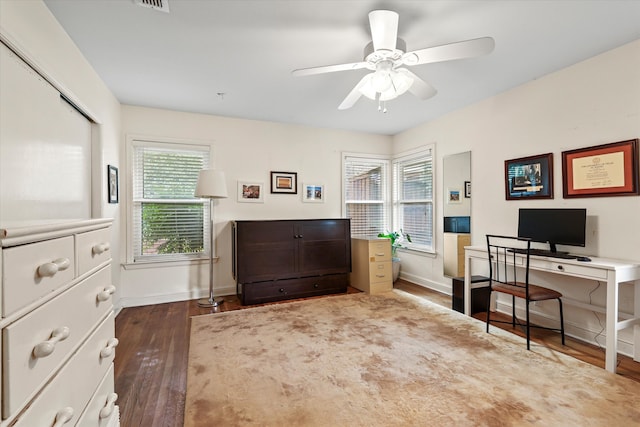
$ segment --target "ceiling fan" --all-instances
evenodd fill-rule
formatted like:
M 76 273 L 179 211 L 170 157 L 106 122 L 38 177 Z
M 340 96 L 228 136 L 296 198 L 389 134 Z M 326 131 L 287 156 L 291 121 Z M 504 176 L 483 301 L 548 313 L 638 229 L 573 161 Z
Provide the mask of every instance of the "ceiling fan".
M 397 37 L 399 14 L 393 11 L 383 10 L 376 10 L 369 13 L 369 18 L 372 40 L 364 49 L 364 60 L 360 62 L 298 69 L 291 72 L 295 76 L 303 76 L 349 70 L 366 69 L 373 71 L 362 78 L 337 108 L 343 110 L 352 107 L 363 95 L 378 102 L 378 111 L 386 112 L 385 102 L 399 96 L 408 91 L 420 99 L 424 100 L 433 97 L 437 92 L 433 87 L 403 66 L 411 66 L 481 56 L 493 51 L 496 42 L 490 37 L 485 37 L 463 41 L 407 52 L 405 41 Z

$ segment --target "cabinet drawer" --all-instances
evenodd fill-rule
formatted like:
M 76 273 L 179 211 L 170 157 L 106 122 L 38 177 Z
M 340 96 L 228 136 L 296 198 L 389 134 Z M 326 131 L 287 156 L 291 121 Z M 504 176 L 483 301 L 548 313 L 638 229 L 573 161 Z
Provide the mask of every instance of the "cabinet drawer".
M 388 282 L 392 283 L 392 263 L 389 261 L 385 262 L 369 263 L 369 273 L 370 283 Z
M 3 280 L 3 313 L 6 317 L 21 308 L 33 302 L 73 280 L 75 276 L 74 241 L 72 236 L 7 248 L 2 250 Z
M 115 353 L 113 340 L 115 327 L 113 313 L 111 313 L 68 362 L 45 388 L 17 421 L 15 426 L 26 427 L 46 427 L 54 425 L 57 414 L 65 408 L 72 408 L 73 414 L 66 425 L 71 426 L 75 425 L 101 380 L 112 365 Z
M 243 304 L 254 304 L 282 300 L 320 295 L 331 293 L 347 292 L 348 276 L 345 274 L 334 275 L 314 277 L 282 280 L 244 284 L 242 288 L 242 298 Z
M 369 241 L 369 261 L 372 262 L 391 261 L 391 247 L 390 240 L 386 239 L 381 240 Z
M 107 313 L 113 306 L 109 293 L 98 295 L 111 285 L 110 267 L 106 267 L 12 324 L 3 330 L 3 345 L 5 352 L 3 359 L 3 368 L 5 373 L 3 379 L 3 414 L 5 418 L 19 409 L 69 356 L 87 335 Z M 48 355 L 35 356 L 36 347 L 44 350 L 43 342 L 50 340 L 55 335 L 54 331 L 64 327 L 68 328 L 68 337 L 56 342 Z
M 557 273 L 566 273 L 574 276 L 597 279 L 603 280 L 607 280 L 608 273 L 607 270 L 598 268 L 593 268 L 589 266 L 577 265 L 560 261 L 543 260 L 531 258 L 530 261 L 530 268 L 542 269 Z
M 76 235 L 76 248 L 77 254 L 78 276 L 83 274 L 110 260 L 111 255 L 110 250 L 110 228 L 105 228 L 97 230 L 83 233 Z
M 114 369 L 111 365 L 95 393 L 91 399 L 84 412 L 81 416 L 76 427 L 105 427 L 110 425 L 115 425 L 119 412 L 118 408 L 115 404 L 118 395 L 114 393 Z

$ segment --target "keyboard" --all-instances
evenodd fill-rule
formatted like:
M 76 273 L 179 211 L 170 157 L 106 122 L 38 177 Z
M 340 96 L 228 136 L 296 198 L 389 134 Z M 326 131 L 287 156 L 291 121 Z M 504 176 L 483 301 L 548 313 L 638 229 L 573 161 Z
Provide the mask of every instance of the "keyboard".
M 552 252 L 548 250 L 540 249 L 530 249 L 530 255 L 538 256 L 542 256 L 554 258 L 565 259 L 576 259 L 578 255 L 572 255 L 565 252 Z M 513 249 L 509 249 L 508 251 L 522 254 L 526 254 L 526 249 L 517 248 Z

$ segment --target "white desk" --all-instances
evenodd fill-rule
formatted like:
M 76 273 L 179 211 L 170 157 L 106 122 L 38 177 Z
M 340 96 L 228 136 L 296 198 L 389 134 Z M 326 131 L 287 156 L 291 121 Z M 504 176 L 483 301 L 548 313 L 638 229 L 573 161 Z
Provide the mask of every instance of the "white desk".
M 634 332 L 633 359 L 640 362 L 640 263 L 611 259 L 591 257 L 592 262 L 582 262 L 572 259 L 563 259 L 539 256 L 530 256 L 530 270 L 536 270 L 604 282 L 607 286 L 606 309 L 606 345 L 605 368 L 611 372 L 616 372 L 618 331 L 635 325 Z M 472 275 L 472 259 L 481 259 L 487 262 L 487 246 L 466 246 L 465 252 L 464 314 L 470 314 L 471 294 L 470 279 Z M 624 282 L 634 282 L 634 309 L 633 318 L 619 321 L 619 285 Z M 516 254 L 516 264 L 525 264 L 525 255 Z

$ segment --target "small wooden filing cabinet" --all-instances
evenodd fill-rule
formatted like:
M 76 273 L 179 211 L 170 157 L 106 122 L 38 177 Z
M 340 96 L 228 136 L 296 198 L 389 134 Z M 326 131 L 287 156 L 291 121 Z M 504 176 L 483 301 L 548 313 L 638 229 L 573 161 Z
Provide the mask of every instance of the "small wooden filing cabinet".
M 373 294 L 393 290 L 392 268 L 391 243 L 389 239 L 373 238 L 352 238 L 352 262 L 353 266 L 350 281 L 351 286 L 368 293 Z

